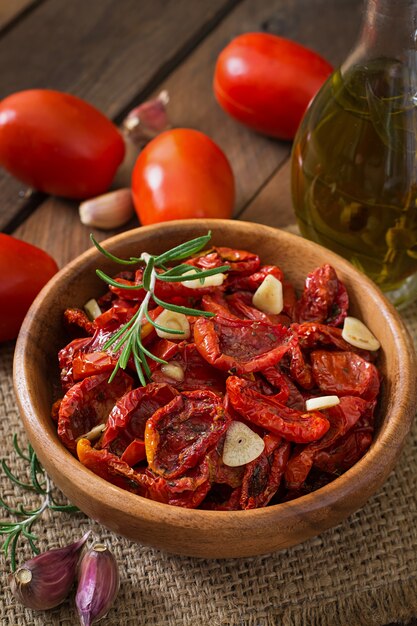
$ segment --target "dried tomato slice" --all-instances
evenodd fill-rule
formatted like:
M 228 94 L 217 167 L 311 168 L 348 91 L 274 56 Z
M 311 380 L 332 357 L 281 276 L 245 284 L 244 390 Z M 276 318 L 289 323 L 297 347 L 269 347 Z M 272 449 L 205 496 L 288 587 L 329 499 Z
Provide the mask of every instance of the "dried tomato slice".
M 242 315 L 236 315 L 236 313 L 231 310 L 229 304 L 222 292 L 216 292 L 209 295 L 204 295 L 201 301 L 202 310 L 211 312 L 217 315 L 231 319 L 241 319 Z
M 229 273 L 225 285 L 227 291 L 236 292 L 243 291 L 255 292 L 265 279 L 267 275 L 272 275 L 282 282 L 283 280 L 283 272 L 279 267 L 266 265 L 258 268 L 248 275 L 234 275 Z
M 262 369 L 262 374 L 268 382 L 276 390 L 273 394 L 275 399 L 279 402 L 297 410 L 303 411 L 305 406 L 305 399 L 289 376 L 279 370 L 279 366 Z
M 101 447 L 110 449 L 115 455 L 122 456 L 129 444 L 136 439 L 144 439 L 146 422 L 157 410 L 171 402 L 179 394 L 172 386 L 165 384 L 151 383 L 146 386 L 133 389 L 120 398 L 111 411 L 107 421 L 106 428 L 100 441 Z
M 74 383 L 73 368 L 73 361 L 76 355 L 88 350 L 91 344 L 91 337 L 75 339 L 59 351 L 58 355 L 58 359 L 60 370 L 60 375 L 61 385 L 64 391 L 68 391 Z
M 180 506 L 186 508 L 197 508 L 205 498 L 211 487 L 209 479 L 209 469 L 207 461 L 203 460 L 202 462 L 182 476 L 178 478 L 168 480 L 164 477 L 156 476 L 149 471 L 145 474 L 149 491 L 149 497 L 154 500 L 175 506 Z
M 224 373 L 210 365 L 199 353 L 194 343 L 182 343 L 177 345 L 177 353 L 170 359 L 170 363 L 175 363 L 181 366 L 184 373 L 184 379 L 181 381 L 175 381 L 162 372 L 160 368 L 155 370 L 152 375 L 153 381 L 169 383 L 178 390 L 185 391 L 190 391 L 202 389 L 207 389 L 219 394 L 223 394 L 225 389 L 225 382 L 226 376 Z
M 197 318 L 194 327 L 194 338 L 196 346 L 203 358 L 216 368 L 240 374 L 259 371 L 266 367 L 273 365 L 279 362 L 288 349 L 288 342 L 290 335 L 287 329 L 280 325 L 272 325 L 261 322 L 255 322 L 244 320 L 235 320 L 219 317 L 213 319 Z
M 222 455 L 224 442 L 224 436 L 219 441 L 215 448 L 214 448 L 207 453 L 206 458 L 209 467 L 210 475 L 210 482 L 213 484 L 226 484 L 233 488 L 241 486 L 245 469 L 244 466 L 231 467 L 224 464 L 222 459 Z
M 110 372 L 114 369 L 117 363 L 117 359 L 106 352 L 96 351 L 94 352 L 78 352 L 73 359 L 73 380 L 76 381 L 95 374 Z
M 336 348 L 341 351 L 350 351 L 358 354 L 367 361 L 371 361 L 375 359 L 375 354 L 369 352 L 369 351 L 354 347 L 343 339 L 342 334 L 342 329 L 314 322 L 307 322 L 300 324 L 292 324 L 291 329 L 296 337 L 301 348 L 310 350 L 319 348 L 324 346 L 328 346 Z
M 341 281 L 339 280 L 335 271 L 330 265 L 326 264 L 312 271 L 306 278 L 304 291 L 296 307 L 296 314 L 299 322 L 310 322 L 314 321 L 327 324 L 331 326 L 338 326 L 346 316 L 349 305 L 349 298 L 345 287 Z
M 366 361 L 358 355 L 353 352 L 330 352 L 322 350 L 312 352 L 310 356 L 311 360 L 313 377 L 320 390 L 327 393 L 342 396 L 356 395 L 368 400 L 374 400 L 378 395 L 380 384 L 380 379 L 378 370 L 373 364 Z
M 336 443 L 328 448 L 317 453 L 314 459 L 314 466 L 323 471 L 335 474 L 343 473 L 349 469 L 362 458 L 372 443 L 373 433 L 372 429 L 355 429 Z
M 329 430 L 329 422 L 323 414 L 317 411 L 313 411 L 306 413 L 292 409 L 278 402 L 272 397 L 263 395 L 252 388 L 251 382 L 231 375 L 227 380 L 226 385 L 229 399 L 234 409 L 246 420 L 259 426 L 276 435 L 281 436 L 287 440 L 299 443 L 305 443 L 319 439 Z
M 227 264 L 230 268 L 227 274 L 250 274 L 256 271 L 260 268 L 260 257 L 254 253 L 248 251 L 223 247 L 215 247 L 204 254 L 187 261 L 187 264 L 206 270 L 222 266 Z
M 289 458 L 291 446 L 289 442 L 280 440 L 282 438 L 268 434 L 264 438 L 265 448 L 261 455 L 256 459 L 246 465 L 245 472 L 243 479 L 240 501 L 240 505 L 242 509 L 250 509 L 263 507 L 267 505 L 278 490 Z
M 312 467 L 318 452 L 326 449 L 331 446 L 343 436 L 357 423 L 361 416 L 369 410 L 369 403 L 359 397 L 347 396 L 340 399 L 340 404 L 325 410 L 330 423 L 330 427 L 328 431 L 321 440 L 317 441 L 306 446 L 296 448 L 293 453 L 286 467 L 285 476 L 287 486 L 292 489 L 299 489 L 305 481 Z
M 142 476 L 133 470 L 128 464 L 111 453 L 107 450 L 99 450 L 92 448 L 90 440 L 84 439 L 80 439 L 76 446 L 77 455 L 81 463 L 97 475 L 109 482 L 123 489 L 139 495 L 147 497 L 148 493 L 147 485 Z
M 72 386 L 63 398 L 59 409 L 58 424 L 58 435 L 65 446 L 73 452 L 76 448 L 76 439 L 90 431 L 93 427 L 106 422 L 110 412 L 118 399 L 131 389 L 133 380 L 129 376 L 120 370 L 111 383 L 108 383 L 108 375 L 100 374 L 89 377 Z
M 285 314 L 268 314 L 261 311 L 252 305 L 252 292 L 236 292 L 226 297 L 226 301 L 239 318 L 260 321 L 271 324 L 281 324 L 288 327 L 291 323 L 291 319 Z
M 295 337 L 290 343 L 288 351 L 289 361 L 289 372 L 292 379 L 303 388 L 309 390 L 313 388 L 315 384 L 310 364 L 306 361 L 305 357 Z
M 146 453 L 145 444 L 143 440 L 138 439 L 134 439 L 127 447 L 124 451 L 121 457 L 121 460 L 127 463 L 131 467 L 146 459 Z
M 78 335 L 80 330 L 87 336 L 91 336 L 95 333 L 97 326 L 95 322 L 89 319 L 84 311 L 80 309 L 76 308 L 69 308 L 64 311 L 64 323 L 67 329 L 74 334 L 78 331 Z
M 240 510 L 241 487 L 239 487 L 232 489 L 227 485 L 223 484 L 216 484 L 211 486 L 211 489 L 200 507 L 205 510 L 216 510 L 220 511 Z
M 179 477 L 187 470 L 197 465 L 206 453 L 207 449 L 215 445 L 225 430 L 230 419 L 226 416 L 221 400 L 217 394 L 207 390 L 184 392 L 176 397 L 168 404 L 154 413 L 147 421 L 145 431 L 145 443 L 149 468 L 155 473 L 170 479 Z

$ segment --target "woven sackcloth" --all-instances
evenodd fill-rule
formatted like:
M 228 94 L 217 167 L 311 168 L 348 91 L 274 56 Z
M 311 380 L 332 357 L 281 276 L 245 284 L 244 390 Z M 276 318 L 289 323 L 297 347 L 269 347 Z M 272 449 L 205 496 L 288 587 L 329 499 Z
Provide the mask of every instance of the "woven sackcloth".
M 121 539 L 80 514 L 46 514 L 38 527 L 41 550 L 65 545 L 79 538 L 90 527 L 96 536 L 111 545 L 120 566 L 121 588 L 115 607 L 101 623 L 105 626 L 273 626 L 373 626 L 401 620 L 405 622 L 417 615 L 417 422 L 395 469 L 383 487 L 364 507 L 338 526 L 301 545 L 266 556 L 239 559 L 211 560 L 177 557 Z M 12 434 L 17 431 L 22 445 L 26 442 L 12 388 L 12 361 L 13 345 L 3 345 L 0 349 L 0 453 L 14 470 L 18 467 L 12 447 Z M 2 590 L 0 598 L 0 624 L 10 626 L 72 626 L 78 623 L 72 598 L 53 611 L 37 613 L 24 609 L 15 603 L 8 589 L 7 580 L 8 563 L 2 559 Z M 13 504 L 25 498 L 20 491 L 11 487 L 7 477 L 1 475 L 1 496 Z M 417 306 L 411 306 L 402 315 L 413 337 L 417 342 Z M 27 558 L 30 552 L 23 546 L 18 558 Z

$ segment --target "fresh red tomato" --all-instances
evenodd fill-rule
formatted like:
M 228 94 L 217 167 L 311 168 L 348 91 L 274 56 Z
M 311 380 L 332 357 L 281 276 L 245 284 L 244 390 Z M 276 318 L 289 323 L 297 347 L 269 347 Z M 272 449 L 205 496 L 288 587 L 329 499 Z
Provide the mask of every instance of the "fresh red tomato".
M 22 322 L 30 305 L 39 291 L 58 270 L 56 262 L 45 252 L 41 249 L 5 234 L 0 234 L 0 342 L 13 339 L 17 336 Z
M 214 90 L 216 98 L 223 109 L 240 122 L 257 131 L 273 137 L 289 140 L 293 138 L 308 104 L 332 71 L 332 66 L 315 52 L 297 43 L 275 35 L 260 33 L 247 33 L 233 39 L 220 54 L 216 64 L 214 80 Z
M 142 225 L 178 219 L 199 218 L 231 218 L 234 202 L 234 179 L 232 170 L 226 157 L 217 145 L 207 136 L 199 131 L 188 129 L 175 129 L 164 132 L 150 142 L 140 154 L 134 167 L 132 179 L 132 191 L 135 208 Z
M 86 102 L 72 95 L 45 89 L 36 89 L 14 93 L 0 102 L 0 164 L 14 176 L 28 185 L 46 193 L 78 199 L 99 195 L 107 190 L 117 169 L 124 157 L 125 147 L 122 137 L 116 127 L 102 113 Z

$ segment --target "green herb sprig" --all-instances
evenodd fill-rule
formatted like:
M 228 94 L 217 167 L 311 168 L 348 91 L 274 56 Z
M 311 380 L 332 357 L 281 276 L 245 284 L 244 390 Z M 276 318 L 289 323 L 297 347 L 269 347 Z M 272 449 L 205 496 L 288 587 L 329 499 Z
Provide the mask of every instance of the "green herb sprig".
M 30 443 L 26 453 L 19 447 L 16 434 L 13 438 L 13 446 L 16 453 L 27 465 L 30 478 L 30 482 L 24 482 L 12 473 L 5 460 L 1 459 L 1 467 L 12 483 L 24 490 L 38 494 L 41 499 L 39 506 L 33 509 L 26 509 L 21 502 L 17 508 L 13 508 L 0 498 L 0 507 L 4 509 L 10 514 L 18 518 L 16 521 L 0 520 L 0 535 L 5 536 L 2 549 L 6 558 L 10 555 L 10 563 L 12 572 L 16 571 L 16 553 L 19 539 L 26 539 L 35 555 L 40 553 L 36 545 L 38 538 L 32 531 L 32 527 L 40 518 L 45 510 L 65 512 L 79 512 L 78 508 L 72 505 L 59 504 L 52 493 L 52 485 L 48 476 L 39 461 Z
M 205 270 L 183 263 L 173 267 L 167 265 L 193 256 L 205 248 L 211 239 L 210 231 L 208 234 L 191 240 L 177 246 L 159 255 L 151 255 L 145 252 L 138 257 L 131 257 L 127 259 L 121 259 L 107 251 L 90 235 L 92 242 L 101 253 L 112 261 L 124 265 L 131 265 L 138 264 L 143 266 L 142 283 L 135 285 L 125 285 L 112 278 L 101 270 L 96 270 L 97 275 L 107 284 L 121 289 L 132 290 L 144 289 L 146 294 L 138 309 L 129 321 L 120 328 L 104 345 L 104 351 L 111 348 L 112 354 L 119 354 L 118 360 L 108 382 L 111 382 L 119 369 L 126 369 L 129 359 L 133 357 L 140 383 L 145 387 L 147 378 L 151 379 L 151 372 L 146 357 L 162 364 L 167 362 L 151 353 L 143 344 L 141 337 L 142 324 L 147 321 L 157 329 L 180 337 L 184 332 L 180 330 L 175 330 L 160 325 L 151 318 L 148 308 L 151 301 L 169 311 L 180 313 L 185 315 L 196 316 L 213 317 L 214 313 L 209 312 L 165 302 L 155 295 L 155 286 L 158 281 L 173 283 L 199 279 L 202 284 L 207 277 L 226 272 L 231 268 L 227 264 L 213 269 Z M 183 275 L 192 270 L 191 275 Z

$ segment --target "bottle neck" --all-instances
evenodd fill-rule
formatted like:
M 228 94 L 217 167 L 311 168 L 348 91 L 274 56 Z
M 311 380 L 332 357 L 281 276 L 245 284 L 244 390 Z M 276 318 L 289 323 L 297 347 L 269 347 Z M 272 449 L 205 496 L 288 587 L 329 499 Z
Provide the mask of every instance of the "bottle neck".
M 361 50 L 363 56 L 373 58 L 381 56 L 395 58 L 402 61 L 407 61 L 410 51 L 417 51 L 417 0 L 366 0 L 362 29 L 357 47 Z

